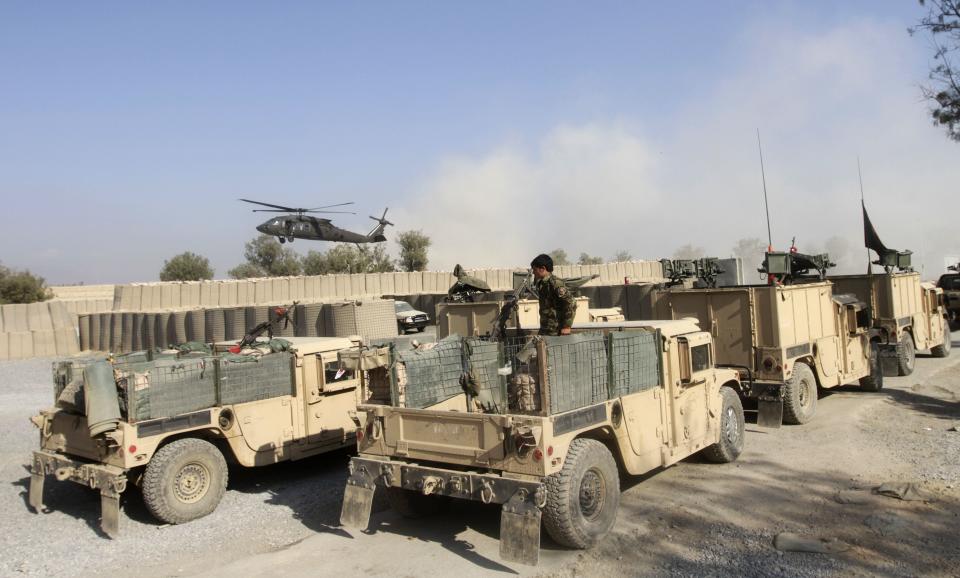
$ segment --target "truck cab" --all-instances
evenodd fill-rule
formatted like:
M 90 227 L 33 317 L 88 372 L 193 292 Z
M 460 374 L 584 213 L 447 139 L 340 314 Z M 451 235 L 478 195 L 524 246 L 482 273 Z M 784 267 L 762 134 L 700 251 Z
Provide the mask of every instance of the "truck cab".
M 712 337 L 690 320 L 576 324 L 574 335 L 553 337 L 519 337 L 501 342 L 455 337 L 439 341 L 437 357 L 390 357 L 392 396 L 358 406 L 358 456 L 351 461 L 341 520 L 346 527 L 367 528 L 375 486 L 385 487 L 391 504 L 403 515 L 435 507 L 437 495 L 501 504 L 501 557 L 535 565 L 539 554 L 541 517 L 549 534 L 561 545 L 587 549 L 608 533 L 616 518 L 620 475 L 638 475 L 673 464 L 699 451 L 715 462 L 733 461 L 742 452 L 744 423 L 738 392 L 741 386 L 736 370 L 715 368 Z M 461 411 L 434 408 L 447 401 L 420 391 L 443 391 L 451 398 L 462 398 Z M 442 384 L 446 364 L 454 369 Z M 432 407 L 416 402 L 428 399 Z

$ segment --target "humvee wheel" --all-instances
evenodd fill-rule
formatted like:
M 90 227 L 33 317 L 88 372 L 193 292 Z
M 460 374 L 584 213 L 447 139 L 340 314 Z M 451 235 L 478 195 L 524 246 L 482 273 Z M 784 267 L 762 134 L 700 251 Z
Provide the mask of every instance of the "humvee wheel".
M 879 343 L 871 343 L 870 371 L 870 375 L 860 378 L 859 382 L 861 391 L 876 392 L 881 390 L 883 386 L 883 372 L 879 357 L 880 353 L 880 348 Z
M 608 533 L 615 521 L 620 498 L 619 479 L 617 464 L 607 447 L 598 441 L 578 437 L 571 444 L 563 466 L 560 472 L 547 477 L 547 502 L 543 512 L 543 522 L 548 533 L 558 544 L 572 548 L 582 549 L 592 546 Z
M 814 375 L 809 366 L 803 363 L 796 363 L 791 378 L 785 383 L 783 422 L 789 424 L 805 424 L 813 417 L 816 409 L 818 389 Z
M 729 387 L 722 387 L 720 391 L 723 403 L 720 424 L 720 441 L 706 448 L 703 453 L 708 460 L 718 463 L 727 463 L 735 461 L 743 450 L 745 422 L 742 404 L 739 397 L 735 391 Z
M 916 352 L 912 336 L 906 331 L 896 347 L 897 358 L 898 362 L 898 374 L 901 376 L 907 376 L 913 373 L 916 357 Z
M 413 519 L 420 518 L 434 514 L 438 511 L 442 500 L 440 496 L 426 496 L 420 493 L 396 487 L 388 487 L 386 493 L 388 502 L 392 509 L 404 517 Z
M 944 340 L 942 344 L 931 348 L 931 356 L 938 358 L 943 358 L 948 357 L 952 348 L 952 337 L 950 332 L 945 332 L 943 338 Z
M 209 442 L 195 438 L 187 438 L 171 442 L 158 450 L 146 467 L 143 477 L 142 486 L 143 499 L 148 509 L 157 519 L 170 524 L 184 523 L 209 514 L 216 508 L 225 491 L 228 475 L 226 462 L 220 451 Z

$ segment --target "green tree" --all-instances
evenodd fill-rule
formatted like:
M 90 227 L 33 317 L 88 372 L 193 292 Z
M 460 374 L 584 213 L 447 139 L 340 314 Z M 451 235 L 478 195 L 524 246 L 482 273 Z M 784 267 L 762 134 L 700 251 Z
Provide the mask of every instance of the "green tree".
M 45 281 L 42 277 L 36 276 L 28 271 L 13 271 L 0 264 L 0 304 L 24 304 L 44 301 L 52 297 L 52 293 L 46 286 Z
M 633 260 L 631 253 L 626 250 L 620 250 L 615 253 L 613 258 L 613 262 L 628 262 Z
M 159 275 L 160 281 L 197 281 L 213 278 L 214 271 L 211 267 L 208 259 L 197 254 L 188 251 L 175 256 L 169 260 L 165 261 Z
M 549 252 L 548 254 L 553 261 L 554 266 L 559 266 L 572 265 L 565 250 L 558 248 Z
M 931 85 L 922 87 L 923 96 L 932 104 L 931 115 L 935 124 L 944 128 L 949 138 L 960 142 L 960 65 L 955 64 L 954 58 L 960 51 L 960 0 L 919 0 L 920 5 L 928 9 L 927 13 L 917 25 L 908 29 L 911 35 L 921 30 L 928 35 L 934 50 L 934 59 L 929 74 Z
M 418 230 L 413 230 L 398 233 L 396 240 L 400 248 L 400 255 L 398 260 L 398 264 L 402 270 L 410 272 L 426 270 L 428 263 L 428 249 L 431 244 L 430 238 Z
M 269 276 L 262 269 L 250 263 L 243 263 L 227 271 L 230 278 L 239 279 L 243 279 L 264 277 Z
M 361 248 L 350 245 L 338 245 L 325 252 L 310 250 L 303 260 L 304 275 L 318 275 L 338 273 L 364 273 L 387 272 L 395 271 L 395 265 L 386 253 L 386 249 L 382 244 L 378 244 L 372 248 L 366 247 Z
M 247 264 L 260 270 L 260 276 L 287 276 L 300 275 L 302 271 L 302 265 L 300 257 L 296 252 L 289 248 L 283 247 L 276 238 L 265 234 L 262 234 L 245 244 L 245 250 L 244 254 Z M 254 269 L 250 267 L 244 267 L 240 266 L 233 269 L 228 273 L 235 278 L 243 278 L 236 277 L 235 273 L 250 276 Z
M 581 253 L 578 261 L 578 265 L 596 265 L 603 264 L 604 262 L 603 258 L 598 256 L 592 256 L 586 253 Z

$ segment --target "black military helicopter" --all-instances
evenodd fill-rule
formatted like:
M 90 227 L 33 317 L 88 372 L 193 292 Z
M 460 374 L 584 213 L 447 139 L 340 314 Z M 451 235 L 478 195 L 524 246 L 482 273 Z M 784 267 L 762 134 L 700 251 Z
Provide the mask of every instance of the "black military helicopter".
M 385 227 L 394 224 L 386 220 L 387 208 L 380 218 L 371 216 L 370 218 L 378 222 L 377 226 L 366 235 L 345 230 L 334 226 L 329 219 L 310 216 L 308 213 L 327 213 L 356 214 L 349 211 L 332 211 L 327 209 L 354 204 L 350 202 L 312 208 L 296 208 L 277 205 L 246 199 L 238 199 L 242 201 L 272 208 L 268 209 L 253 209 L 254 212 L 266 212 L 289 213 L 270 219 L 255 228 L 262 233 L 277 237 L 280 242 L 293 242 L 295 238 L 336 242 L 361 243 L 372 243 L 383 242 L 387 240 L 383 234 Z

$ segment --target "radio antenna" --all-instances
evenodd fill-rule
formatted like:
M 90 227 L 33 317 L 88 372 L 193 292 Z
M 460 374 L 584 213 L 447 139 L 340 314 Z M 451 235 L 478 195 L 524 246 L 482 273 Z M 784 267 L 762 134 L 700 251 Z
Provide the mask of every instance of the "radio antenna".
M 859 154 L 857 157 L 858 175 L 861 197 L 861 202 L 864 212 L 865 210 L 864 191 L 863 187 L 862 176 L 861 164 Z M 866 247 L 867 265 L 867 273 L 872 276 L 872 267 L 870 259 L 870 249 Z
M 762 178 L 766 218 L 768 233 L 768 252 L 773 250 L 768 200 L 766 183 L 765 182 L 765 175 L 759 129 L 757 129 L 757 136 Z

